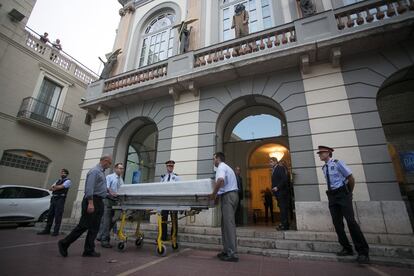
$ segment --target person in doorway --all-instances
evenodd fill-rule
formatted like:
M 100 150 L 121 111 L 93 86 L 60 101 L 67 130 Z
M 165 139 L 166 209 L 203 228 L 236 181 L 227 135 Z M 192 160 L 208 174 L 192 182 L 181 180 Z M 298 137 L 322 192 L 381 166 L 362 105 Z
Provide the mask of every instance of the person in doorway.
M 279 230 L 289 230 L 288 210 L 289 206 L 289 195 L 287 173 L 286 169 L 280 165 L 278 161 L 275 157 L 270 157 L 270 164 L 272 168 L 271 183 L 272 181 L 272 190 L 277 200 L 278 206 L 280 210 L 281 224 L 276 228 Z
M 238 262 L 239 259 L 237 253 L 237 240 L 235 218 L 235 214 L 239 200 L 238 195 L 237 180 L 234 171 L 225 162 L 225 155 L 221 152 L 216 152 L 213 157 L 214 165 L 216 168 L 215 185 L 210 199 L 216 200 L 219 195 L 221 206 L 221 227 L 223 247 L 223 251 L 216 255 L 221 261 Z
M 50 235 L 55 236 L 59 235 L 59 232 L 63 215 L 65 202 L 69 189 L 71 185 L 71 180 L 68 178 L 69 172 L 67 169 L 63 168 L 60 172 L 60 178 L 51 186 L 49 190 L 52 191 L 52 197 L 51 197 L 46 226 L 45 229 L 37 233 L 39 235 L 45 235 L 50 234 L 51 229 L 53 222 L 55 222 L 54 229 L 53 233 Z
M 327 193 L 329 205 L 329 208 L 334 226 L 337 234 L 339 243 L 342 245 L 343 249 L 336 254 L 339 256 L 352 256 L 354 253 L 345 232 L 343 220 L 345 218 L 352 239 L 356 250 L 358 253 L 357 262 L 362 263 L 369 263 L 369 247 L 359 226 L 354 217 L 353 205 L 352 202 L 353 192 L 355 185 L 355 180 L 350 169 L 346 166 L 344 162 L 332 158 L 334 149 L 326 146 L 318 146 L 318 154 L 321 161 L 325 162 L 322 168 L 324 174 L 327 182 Z
M 177 228 L 178 230 L 178 212 L 176 211 L 163 210 L 161 213 L 162 219 L 162 229 L 161 240 L 166 242 L 167 238 L 167 233 L 168 229 L 167 228 L 168 214 L 170 214 L 171 221 L 176 224 L 174 226 L 176 230 Z M 162 175 L 160 180 L 161 182 L 180 181 L 180 177 L 174 172 L 175 161 L 171 160 L 169 160 L 165 162 L 166 168 L 166 174 Z M 173 235 L 173 226 L 171 230 L 171 235 Z
M 100 257 L 100 253 L 95 251 L 95 244 L 94 242 L 98 233 L 101 219 L 104 211 L 104 205 L 103 200 L 107 194 L 107 190 L 106 179 L 104 171 L 110 167 L 112 163 L 112 157 L 108 155 L 105 155 L 100 158 L 100 162 L 87 173 L 85 184 L 84 197 L 81 204 L 82 205 L 81 216 L 79 223 L 72 231 L 72 232 L 63 239 L 58 242 L 58 249 L 61 256 L 66 257 L 68 256 L 68 249 L 72 243 L 76 241 L 85 231 L 88 231 L 84 245 L 83 257 Z
M 107 189 L 107 195 L 104 201 L 105 208 L 99 231 L 97 238 L 98 241 L 101 241 L 101 246 L 105 248 L 111 248 L 112 246 L 110 243 L 110 232 L 113 228 L 115 223 L 113 220 L 114 215 L 114 211 L 112 207 L 117 205 L 117 193 L 119 188 L 123 185 L 123 181 L 122 176 L 124 171 L 124 167 L 122 163 L 117 163 L 114 167 L 114 173 L 110 174 L 106 177 Z
M 273 225 L 274 222 L 273 205 L 273 196 L 271 191 L 270 188 L 265 188 L 267 189 L 263 191 L 263 196 L 265 211 L 265 223 L 268 223 L 268 218 L 270 212 L 271 221 Z
M 242 225 L 243 221 L 243 213 L 241 204 L 241 200 L 243 200 L 243 186 L 241 174 L 241 170 L 239 166 L 236 166 L 235 171 L 236 178 L 237 182 L 238 190 L 239 200 L 236 212 L 235 218 L 236 226 L 238 226 Z

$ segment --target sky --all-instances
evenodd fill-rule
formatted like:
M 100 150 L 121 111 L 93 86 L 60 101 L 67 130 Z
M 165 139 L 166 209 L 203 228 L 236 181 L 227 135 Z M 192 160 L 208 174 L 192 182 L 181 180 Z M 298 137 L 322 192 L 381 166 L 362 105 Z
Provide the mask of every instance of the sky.
M 47 32 L 49 33 L 49 38 L 52 42 L 59 37 L 64 51 L 96 73 L 100 72 L 103 67 L 97 56 L 99 56 L 105 61 L 105 54 L 112 51 L 116 33 L 120 19 L 118 11 L 122 7 L 116 0 L 38 0 L 37 1 L 28 22 L 27 26 L 40 34 Z
M 281 135 L 281 123 L 279 119 L 273 116 L 265 114 L 260 115 L 250 116 L 239 122 L 235 128 L 234 127 L 233 133 L 244 140 L 257 139 L 268 137 L 272 137 Z

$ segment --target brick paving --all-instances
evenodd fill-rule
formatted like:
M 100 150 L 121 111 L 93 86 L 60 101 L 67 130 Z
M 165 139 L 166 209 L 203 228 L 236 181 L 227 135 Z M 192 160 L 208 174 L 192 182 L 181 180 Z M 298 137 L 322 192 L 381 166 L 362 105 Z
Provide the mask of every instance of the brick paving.
M 407 275 L 414 275 L 414 269 L 374 265 L 359 265 L 355 263 L 347 263 L 323 261 L 314 261 L 271 257 L 243 254 L 239 255 L 240 259 L 239 263 L 229 263 L 218 260 L 216 256 L 217 252 L 184 248 L 174 253 L 169 247 L 167 257 L 158 257 L 155 253 L 155 245 L 148 242 L 139 250 L 131 241 L 124 252 L 119 252 L 115 249 L 106 249 L 97 244 L 97 250 L 103 255 L 99 258 L 89 258 L 81 257 L 84 239 L 77 240 L 69 249 L 69 255 L 66 259 L 59 255 L 57 248 L 57 241 L 64 236 L 55 237 L 47 236 L 37 236 L 33 228 L 2 228 L 0 232 L 0 275 L 56 275 L 60 276 L 71 275 L 79 276 L 84 275 L 160 275 L 164 276 L 171 275 L 233 275 L 237 276 L 250 275 L 258 276 L 263 275 L 333 275 L 337 276 L 362 275 L 377 275 L 381 276 L 394 275 L 402 276 Z

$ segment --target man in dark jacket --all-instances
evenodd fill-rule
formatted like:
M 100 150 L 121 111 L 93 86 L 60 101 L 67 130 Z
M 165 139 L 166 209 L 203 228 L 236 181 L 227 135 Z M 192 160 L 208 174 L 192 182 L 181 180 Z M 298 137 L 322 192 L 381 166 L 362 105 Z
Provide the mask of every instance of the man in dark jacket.
M 272 190 L 277 200 L 279 209 L 280 209 L 281 222 L 277 229 L 280 230 L 289 230 L 288 214 L 289 202 L 289 192 L 287 172 L 286 169 L 278 164 L 278 160 L 274 157 L 270 157 L 270 164 L 272 168 L 272 175 L 271 179 L 272 183 Z
M 237 184 L 238 188 L 239 200 L 238 205 L 236 211 L 235 219 L 236 223 L 236 226 L 239 226 L 243 224 L 243 215 L 241 201 L 242 201 L 244 196 L 243 191 L 243 187 L 241 174 L 241 170 L 239 166 L 237 166 L 234 171 L 236 176 Z

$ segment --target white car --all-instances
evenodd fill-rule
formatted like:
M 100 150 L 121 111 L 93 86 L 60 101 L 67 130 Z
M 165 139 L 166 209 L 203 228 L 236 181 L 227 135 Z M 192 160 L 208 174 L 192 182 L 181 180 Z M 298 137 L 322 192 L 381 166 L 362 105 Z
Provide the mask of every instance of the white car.
M 0 185 L 0 223 L 27 225 L 36 222 L 46 220 L 50 202 L 51 194 L 48 190 L 34 187 L 14 185 Z

